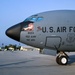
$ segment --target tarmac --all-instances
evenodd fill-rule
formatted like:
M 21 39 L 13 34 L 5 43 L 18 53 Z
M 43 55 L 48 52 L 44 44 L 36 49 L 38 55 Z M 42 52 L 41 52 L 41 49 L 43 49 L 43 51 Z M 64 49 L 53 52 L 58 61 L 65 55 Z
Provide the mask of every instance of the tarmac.
M 56 57 L 55 56 L 47 55 L 39 54 L 39 52 L 34 50 L 35 51 L 12 51 L 14 52 L 10 51 L 0 51 L 0 75 L 75 75 L 75 52 L 71 53 L 68 53 L 70 57 L 70 59 L 68 65 L 64 66 L 60 65 L 57 64 L 55 60 L 56 60 Z

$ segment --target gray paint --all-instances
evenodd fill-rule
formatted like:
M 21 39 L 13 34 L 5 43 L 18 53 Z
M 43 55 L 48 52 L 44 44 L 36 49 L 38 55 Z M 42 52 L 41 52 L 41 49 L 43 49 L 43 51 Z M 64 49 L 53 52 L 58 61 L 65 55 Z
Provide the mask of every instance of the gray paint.
M 46 48 L 55 49 L 67 51 L 75 51 L 75 10 L 59 10 L 55 11 L 50 11 L 37 14 L 35 15 L 39 15 L 36 17 L 42 16 L 43 18 L 43 20 L 39 22 L 34 22 L 34 31 L 31 31 L 35 33 L 33 34 L 28 34 L 28 32 L 26 31 L 21 31 L 20 38 L 20 42 L 22 42 L 29 45 L 36 47 L 42 48 Z M 32 38 L 31 37 L 32 36 L 36 36 L 35 41 L 28 41 L 25 39 L 29 39 L 28 38 L 29 37 L 25 38 L 27 37 L 25 36 L 30 36 L 29 38 L 31 40 Z M 40 25 L 40 28 L 45 28 L 46 26 L 46 32 L 44 32 L 41 30 L 37 31 L 37 27 L 39 27 Z M 50 27 L 54 27 L 53 28 L 53 32 L 49 32 L 52 31 L 51 29 L 50 31 Z M 35 16 L 33 15 L 29 17 Z M 29 32 L 31 32 L 30 30 Z

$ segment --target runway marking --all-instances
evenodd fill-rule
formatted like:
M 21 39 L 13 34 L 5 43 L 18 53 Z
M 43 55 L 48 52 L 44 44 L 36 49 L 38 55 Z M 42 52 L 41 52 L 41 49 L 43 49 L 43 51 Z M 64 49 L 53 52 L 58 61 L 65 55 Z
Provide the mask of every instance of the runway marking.
M 26 60 L 28 61 L 24 61 L 16 62 L 5 64 L 0 65 L 0 68 L 8 66 L 17 65 L 29 62 L 34 61 L 35 60 Z

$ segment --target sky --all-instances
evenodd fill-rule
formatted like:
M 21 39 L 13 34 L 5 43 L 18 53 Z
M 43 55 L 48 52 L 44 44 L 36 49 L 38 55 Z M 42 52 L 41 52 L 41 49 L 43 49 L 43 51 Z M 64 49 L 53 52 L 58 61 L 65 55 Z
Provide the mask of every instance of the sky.
M 4 45 L 13 44 L 17 44 L 18 46 L 19 42 L 13 40 L 6 36 L 5 33 L 6 29 L 7 29 L 12 26 L 23 21 L 24 20 L 28 17 L 34 14 L 36 14 L 42 12 L 56 10 L 75 10 L 75 0 L 0 0 L 0 46 L 1 46 L 3 42 Z

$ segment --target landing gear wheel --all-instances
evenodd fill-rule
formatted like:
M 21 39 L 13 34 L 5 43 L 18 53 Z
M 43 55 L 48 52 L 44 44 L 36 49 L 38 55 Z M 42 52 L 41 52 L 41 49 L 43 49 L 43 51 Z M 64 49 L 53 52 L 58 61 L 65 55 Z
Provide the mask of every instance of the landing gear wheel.
M 68 61 L 68 60 L 67 56 L 59 56 L 61 57 L 57 56 L 56 61 L 59 65 L 67 65 Z
M 62 65 L 67 65 L 68 61 L 68 58 L 65 56 L 61 56 L 59 59 L 59 63 Z
M 60 66 L 59 61 L 59 56 L 57 56 L 56 59 L 57 64 L 59 64 Z

